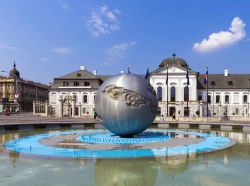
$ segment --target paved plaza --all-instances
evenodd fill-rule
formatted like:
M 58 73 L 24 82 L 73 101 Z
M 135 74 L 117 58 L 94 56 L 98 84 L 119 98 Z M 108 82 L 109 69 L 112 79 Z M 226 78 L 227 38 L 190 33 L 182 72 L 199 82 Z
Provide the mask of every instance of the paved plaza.
M 47 117 L 35 116 L 30 113 L 23 113 L 19 114 L 13 114 L 9 116 L 4 115 L 0 115 L 0 126 L 3 125 L 10 125 L 29 124 L 57 124 L 61 123 L 70 124 L 75 124 L 73 123 L 79 124 L 96 123 L 96 120 L 92 118 L 65 118 Z
M 35 125 L 41 125 L 46 124 L 47 126 L 52 125 L 83 125 L 87 124 L 91 125 L 95 124 L 100 125 L 100 121 L 97 120 L 93 118 L 64 118 L 52 117 L 36 116 L 31 113 L 23 113 L 19 114 L 13 114 L 9 116 L 4 115 L 0 115 L 0 127 L 3 126 Z M 245 131 L 250 131 L 250 122 L 245 121 L 226 121 L 214 122 L 203 120 L 202 122 L 200 121 L 195 121 L 189 120 L 191 121 L 165 120 L 159 120 L 157 119 L 153 122 L 160 128 L 170 128 L 176 125 L 176 128 L 181 128 L 181 129 L 193 127 L 196 128 L 196 127 L 202 129 L 210 129 L 213 127 L 218 127 L 223 130 L 225 130 L 242 129 Z

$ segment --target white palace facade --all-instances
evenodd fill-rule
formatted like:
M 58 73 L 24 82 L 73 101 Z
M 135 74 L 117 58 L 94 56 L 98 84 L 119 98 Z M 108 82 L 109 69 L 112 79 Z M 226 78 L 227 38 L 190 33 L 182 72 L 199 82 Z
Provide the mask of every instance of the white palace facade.
M 164 59 L 156 70 L 150 72 L 149 81 L 156 93 L 159 103 L 159 115 L 166 117 L 168 116 L 185 117 L 203 117 L 207 116 L 212 117 L 245 117 L 249 116 L 249 101 L 250 79 L 250 74 L 230 74 L 227 69 L 223 74 L 208 74 L 208 84 L 204 84 L 204 75 L 194 71 L 190 68 L 185 60 L 181 58 L 177 58 L 175 54 L 170 58 Z M 93 117 L 95 107 L 94 102 L 96 92 L 99 87 L 109 76 L 105 75 L 97 75 L 95 70 L 93 73 L 88 71 L 84 66 L 81 66 L 79 70 L 54 79 L 54 80 L 49 93 L 49 104 L 52 110 L 52 114 L 58 117 L 68 116 L 69 117 Z M 187 87 L 187 72 L 188 70 L 189 83 Z M 168 85 L 166 83 L 168 73 Z M 208 106 L 208 113 L 207 110 L 207 104 Z

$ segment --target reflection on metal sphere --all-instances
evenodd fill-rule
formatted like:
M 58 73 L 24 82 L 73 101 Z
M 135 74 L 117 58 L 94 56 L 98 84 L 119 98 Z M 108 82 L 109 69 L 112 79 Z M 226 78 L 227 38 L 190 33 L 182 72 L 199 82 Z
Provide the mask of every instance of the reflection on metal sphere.
M 158 104 L 154 91 L 148 81 L 141 77 L 137 75 L 133 74 L 119 74 L 108 79 L 100 86 L 97 92 L 95 103 L 97 113 L 100 115 L 103 121 L 103 125 L 109 130 L 115 134 L 122 136 L 131 136 L 139 133 L 143 131 L 149 127 L 153 121 L 156 115 Z

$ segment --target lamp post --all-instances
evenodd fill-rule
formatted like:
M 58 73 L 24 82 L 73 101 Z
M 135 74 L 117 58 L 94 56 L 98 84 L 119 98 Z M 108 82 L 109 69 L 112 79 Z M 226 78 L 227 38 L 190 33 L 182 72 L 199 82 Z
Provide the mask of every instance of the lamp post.
M 250 83 L 250 79 L 248 79 L 248 87 L 249 85 L 248 90 L 248 98 L 247 96 L 248 100 L 247 98 L 248 108 L 247 112 L 248 114 L 248 118 L 249 116 L 249 100 L 250 102 L 249 95 Z

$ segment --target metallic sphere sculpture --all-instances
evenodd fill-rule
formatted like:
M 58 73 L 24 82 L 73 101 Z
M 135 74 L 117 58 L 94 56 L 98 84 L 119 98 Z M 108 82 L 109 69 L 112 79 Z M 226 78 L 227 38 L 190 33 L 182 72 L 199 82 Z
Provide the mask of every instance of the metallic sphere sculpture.
M 140 133 L 149 127 L 152 123 L 156 115 L 158 104 L 154 91 L 148 81 L 141 77 L 137 75 L 133 74 L 120 74 L 107 79 L 99 88 L 95 100 L 96 111 L 101 117 L 103 121 L 103 125 L 109 130 L 113 133 L 120 136 L 131 136 Z

